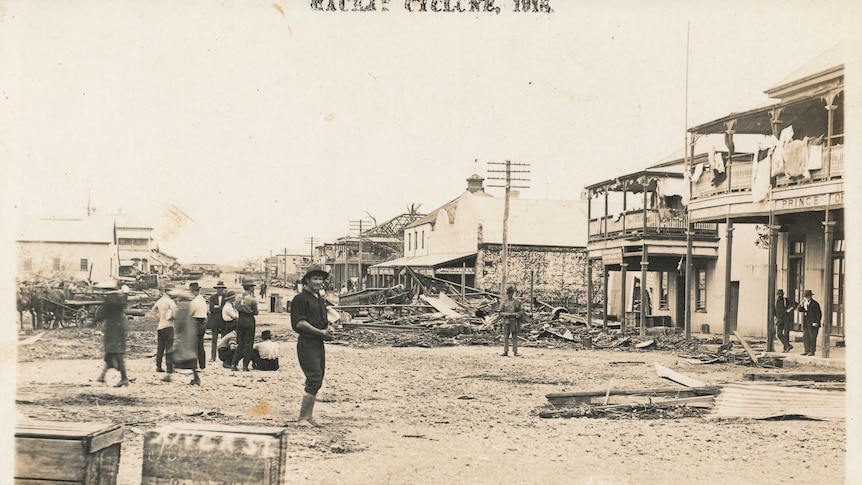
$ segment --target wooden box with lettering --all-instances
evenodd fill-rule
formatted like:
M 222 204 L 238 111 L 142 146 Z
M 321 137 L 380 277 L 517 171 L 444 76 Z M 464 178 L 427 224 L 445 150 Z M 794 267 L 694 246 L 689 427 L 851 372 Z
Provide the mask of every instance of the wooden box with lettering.
M 244 484 L 284 484 L 286 478 L 287 436 L 285 428 L 267 427 L 223 426 L 219 425 L 178 423 L 166 426 L 145 434 L 142 462 L 142 485 L 181 484 L 185 485 L 219 483 Z
M 106 423 L 78 423 L 23 420 L 16 423 L 15 434 L 15 483 L 20 484 L 74 484 L 111 485 L 116 483 L 123 437 L 122 425 Z

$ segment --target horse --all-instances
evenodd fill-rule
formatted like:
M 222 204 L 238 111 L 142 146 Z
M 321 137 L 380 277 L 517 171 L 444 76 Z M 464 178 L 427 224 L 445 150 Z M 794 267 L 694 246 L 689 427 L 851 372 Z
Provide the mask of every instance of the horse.
M 65 322 L 64 316 L 65 312 L 64 304 L 66 297 L 64 290 L 56 288 L 50 288 L 42 287 L 39 291 L 39 296 L 40 303 L 38 311 L 41 317 L 40 321 L 45 323 L 45 328 L 50 329 L 56 327 L 62 327 Z
M 19 315 L 20 329 L 22 332 L 24 329 L 24 322 L 23 317 L 24 311 L 28 311 L 30 313 L 33 330 L 36 330 L 37 326 L 37 322 L 36 313 L 32 304 L 32 300 L 31 289 L 25 286 L 20 286 L 16 294 L 16 307 Z

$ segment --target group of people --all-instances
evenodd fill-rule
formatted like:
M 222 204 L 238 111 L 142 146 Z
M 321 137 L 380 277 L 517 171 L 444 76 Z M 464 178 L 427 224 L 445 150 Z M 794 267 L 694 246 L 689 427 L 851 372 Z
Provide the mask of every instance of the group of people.
M 278 370 L 279 349 L 269 330 L 262 332 L 260 343 L 253 343 L 258 305 L 254 294 L 255 282 L 243 280 L 243 294 L 238 297 L 220 281 L 214 286 L 216 293 L 207 300 L 200 294 L 200 286 L 195 281 L 189 285 L 189 290 L 167 286 L 151 311 L 158 315 L 157 334 L 156 372 L 168 372 L 163 380 L 169 382 L 175 369 L 191 369 L 193 374 L 191 385 L 201 385 L 199 370 L 206 367 L 204 336 L 208 328 L 211 332 L 213 342 L 209 361 L 214 362 L 217 355 L 225 367 L 237 372 L 239 361 L 243 361 L 243 371 L 249 371 L 249 365 L 258 370 Z M 304 426 L 320 427 L 313 415 L 318 392 L 322 386 L 326 364 L 324 342 L 334 339 L 329 325 L 337 320 L 328 309 L 329 302 L 324 298 L 324 284 L 330 273 L 313 264 L 301 280 L 301 292 L 293 298 L 290 313 L 291 327 L 298 335 L 296 348 L 298 361 L 305 378 L 304 388 L 297 424 Z M 105 367 L 98 379 L 103 383 L 108 369 L 117 369 L 122 375 L 117 387 L 130 385 L 123 358 L 125 350 L 125 294 L 119 289 L 108 294 L 96 317 L 97 321 L 104 321 Z M 508 343 L 511 336 L 514 355 L 518 357 L 517 340 L 524 311 L 520 302 L 514 298 L 515 288 L 509 287 L 506 299 L 500 302 L 499 310 L 502 318 L 504 338 L 504 356 L 508 354 Z
M 794 347 L 790 342 L 790 333 L 793 323 L 793 312 L 797 311 L 802 314 L 803 355 L 814 356 L 816 351 L 817 339 L 822 318 L 822 313 L 820 305 L 813 297 L 813 292 L 809 290 L 804 290 L 802 302 L 798 303 L 789 298 L 785 297 L 783 289 L 778 289 L 774 306 L 776 333 L 783 346 L 783 352 L 788 353 Z

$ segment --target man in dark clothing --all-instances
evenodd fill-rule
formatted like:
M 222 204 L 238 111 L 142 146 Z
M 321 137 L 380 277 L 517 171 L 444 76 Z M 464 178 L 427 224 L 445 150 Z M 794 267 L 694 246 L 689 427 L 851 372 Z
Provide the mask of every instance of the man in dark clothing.
M 223 281 L 218 281 L 214 288 L 218 292 L 209 298 L 208 303 L 208 313 L 207 328 L 211 330 L 211 349 L 210 362 L 214 362 L 217 354 L 217 346 L 219 339 L 219 334 L 223 325 L 222 314 L 222 309 L 225 299 L 225 292 L 226 286 Z
M 257 285 L 250 279 L 245 279 L 243 282 L 244 293 L 237 303 L 236 308 L 239 314 L 236 327 L 237 343 L 237 348 L 232 361 L 231 371 L 239 371 L 237 365 L 241 358 L 243 362 L 243 371 L 249 371 L 249 364 L 252 359 L 252 354 L 255 332 L 255 315 L 258 315 L 258 305 L 257 300 L 254 296 L 254 287 Z
M 816 344 L 822 315 L 819 303 L 813 299 L 813 292 L 810 290 L 804 290 L 803 299 L 799 306 L 799 310 L 803 315 L 803 335 L 804 351 L 803 355 L 814 356 L 816 351 Z
M 305 426 L 321 426 L 313 419 L 313 410 L 317 394 L 322 385 L 325 369 L 325 355 L 324 340 L 332 340 L 332 335 L 328 327 L 327 312 L 324 298 L 320 295 L 325 279 L 329 277 L 329 273 L 323 270 L 320 266 L 311 265 L 302 280 L 303 290 L 293 298 L 291 309 L 291 323 L 293 330 L 298 333 L 297 348 L 297 354 L 300 366 L 306 378 L 298 424 Z
M 777 336 L 782 343 L 784 353 L 789 352 L 793 347 L 790 343 L 789 337 L 792 324 L 792 313 L 796 306 L 793 301 L 785 297 L 782 289 L 778 289 L 774 308 L 776 328 L 776 332 Z
M 121 387 L 128 386 L 130 382 L 128 378 L 124 361 L 124 355 L 126 348 L 126 321 L 124 313 L 127 301 L 127 294 L 120 291 L 112 291 L 106 295 L 104 303 L 97 308 L 94 321 L 103 323 L 104 360 L 106 364 L 97 381 L 104 384 L 107 371 L 112 368 L 117 369 L 121 375 L 121 380 L 114 387 Z

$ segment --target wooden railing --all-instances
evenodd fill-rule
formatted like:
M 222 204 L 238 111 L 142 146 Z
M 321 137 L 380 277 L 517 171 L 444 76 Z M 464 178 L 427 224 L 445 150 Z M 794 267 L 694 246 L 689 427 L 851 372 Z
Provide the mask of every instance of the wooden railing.
M 750 161 L 735 159 L 729 165 L 729 169 L 720 183 L 716 183 L 712 170 L 706 169 L 699 179 L 692 183 L 691 199 L 701 199 L 733 192 L 750 192 L 752 183 L 752 165 Z M 836 179 L 844 178 L 844 148 L 842 144 L 831 147 L 831 151 L 824 146 L 822 152 L 822 160 L 820 169 L 810 171 L 811 178 L 799 177 L 790 177 L 783 175 L 775 176 L 775 187 L 782 187 L 795 186 Z
M 650 209 L 645 212 L 641 210 L 628 211 L 624 214 L 605 216 L 590 220 L 590 240 L 593 241 L 644 236 L 673 239 L 684 238 L 688 223 L 686 214 L 680 211 L 667 209 Z M 695 223 L 693 228 L 696 236 L 703 237 L 718 237 L 717 224 L 711 223 Z

